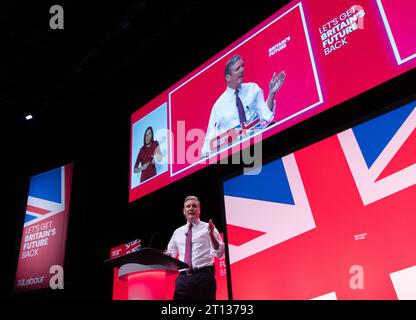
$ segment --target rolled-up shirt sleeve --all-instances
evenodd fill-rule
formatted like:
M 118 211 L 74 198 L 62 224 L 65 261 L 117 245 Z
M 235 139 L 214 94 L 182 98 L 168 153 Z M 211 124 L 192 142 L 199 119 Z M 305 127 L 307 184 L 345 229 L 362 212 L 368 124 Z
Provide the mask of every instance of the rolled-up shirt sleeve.
M 175 237 L 175 232 L 169 242 L 167 247 L 166 254 L 167 255 L 171 257 L 175 258 L 178 256 L 179 252 L 176 244 Z
M 215 257 L 220 258 L 223 256 L 225 250 L 225 246 L 223 240 L 222 242 L 222 238 L 217 229 L 214 229 L 214 235 L 217 240 L 219 244 L 219 246 L 217 250 L 215 250 L 213 246 L 211 240 L 210 243 L 211 243 L 210 250 L 210 254 Z
M 268 121 L 266 122 L 272 121 L 274 117 L 275 105 L 274 103 L 273 106 L 273 111 L 270 110 L 264 98 L 263 90 L 261 88 L 257 86 L 257 91 L 258 89 L 256 96 L 256 111 L 262 121 Z

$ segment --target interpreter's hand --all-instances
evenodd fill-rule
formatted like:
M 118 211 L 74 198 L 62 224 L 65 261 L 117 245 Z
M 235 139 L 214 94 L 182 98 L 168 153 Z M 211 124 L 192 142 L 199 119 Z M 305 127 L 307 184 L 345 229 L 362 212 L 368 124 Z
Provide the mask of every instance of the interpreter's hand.
M 211 218 L 208 223 L 209 223 L 208 229 L 210 233 L 214 233 L 213 232 L 215 228 L 215 226 Z
M 163 159 L 163 155 L 160 153 L 155 153 L 153 157 L 152 155 L 153 159 L 153 163 L 157 162 L 156 161 L 160 163 Z
M 283 70 L 278 74 L 280 75 L 276 75 L 276 72 L 274 72 L 271 80 L 269 84 L 269 88 L 270 92 L 274 95 L 280 89 L 284 82 L 285 80 L 286 74 Z

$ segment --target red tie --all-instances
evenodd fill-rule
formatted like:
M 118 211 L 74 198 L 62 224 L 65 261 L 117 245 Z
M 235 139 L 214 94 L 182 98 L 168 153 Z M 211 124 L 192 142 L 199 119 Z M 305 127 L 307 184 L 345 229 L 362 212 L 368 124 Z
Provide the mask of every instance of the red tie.
M 189 228 L 187 233 L 186 236 L 185 256 L 185 260 L 184 262 L 188 264 L 191 268 L 192 266 L 192 224 L 189 224 Z
M 241 100 L 238 94 L 239 92 L 238 88 L 235 92 L 236 96 L 236 104 L 238 111 L 239 119 L 240 123 L 242 123 L 246 121 L 246 118 L 244 108 Z

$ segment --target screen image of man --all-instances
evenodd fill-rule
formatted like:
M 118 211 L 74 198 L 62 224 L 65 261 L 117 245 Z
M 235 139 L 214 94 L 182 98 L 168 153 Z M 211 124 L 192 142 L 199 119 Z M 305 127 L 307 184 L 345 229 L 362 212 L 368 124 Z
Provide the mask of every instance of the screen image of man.
M 190 267 L 180 271 L 175 283 L 175 287 L 174 300 L 215 300 L 216 294 L 216 285 L 214 265 L 214 257 L 220 258 L 224 253 L 224 244 L 218 231 L 210 219 L 208 223 L 200 220 L 200 204 L 199 199 L 195 196 L 189 196 L 185 198 L 184 204 L 183 213 L 187 221 L 185 225 L 180 227 L 175 230 L 168 244 L 166 254 L 172 257 L 177 257 L 182 261 L 188 264 Z
M 266 101 L 264 98 L 263 91 L 255 82 L 243 83 L 244 75 L 244 62 L 241 56 L 236 54 L 231 57 L 227 62 L 225 68 L 225 80 L 228 87 L 217 100 L 213 106 L 209 120 L 202 152 L 203 158 L 216 150 L 212 150 L 212 140 L 221 134 L 237 126 L 242 123 L 249 123 L 258 117 L 261 122 L 270 122 L 274 119 L 275 109 L 275 95 L 284 82 L 286 74 L 283 70 L 277 76 L 274 72 L 269 84 L 269 91 Z

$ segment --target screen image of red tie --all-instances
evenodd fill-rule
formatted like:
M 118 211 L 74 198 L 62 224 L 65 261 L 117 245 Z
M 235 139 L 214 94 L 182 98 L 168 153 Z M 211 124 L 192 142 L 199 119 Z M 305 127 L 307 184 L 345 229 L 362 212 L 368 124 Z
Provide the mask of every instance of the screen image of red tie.
M 238 112 L 240 123 L 242 123 L 246 122 L 246 118 L 245 114 L 244 107 L 238 93 L 240 93 L 239 92 L 238 88 L 235 92 L 236 98 L 236 104 Z

